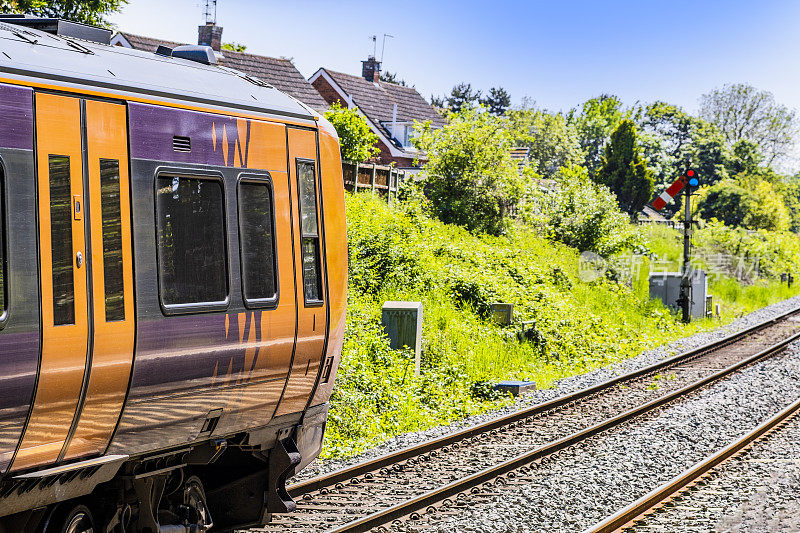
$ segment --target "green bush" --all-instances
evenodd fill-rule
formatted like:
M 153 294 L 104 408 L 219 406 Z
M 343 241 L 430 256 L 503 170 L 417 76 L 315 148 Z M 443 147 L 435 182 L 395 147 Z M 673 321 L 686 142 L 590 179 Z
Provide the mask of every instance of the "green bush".
M 759 179 L 740 176 L 739 180 L 724 180 L 714 185 L 705 191 L 697 204 L 696 210 L 699 216 L 706 220 L 717 219 L 730 226 L 739 226 L 752 230 L 762 230 L 783 231 L 788 230 L 790 225 L 790 216 L 783 199 L 770 183 Z
M 581 167 L 575 166 L 568 168 L 562 168 L 555 187 L 537 191 L 533 195 L 531 208 L 533 221 L 543 234 L 552 239 L 582 251 L 590 251 L 606 256 L 614 254 L 624 249 L 637 246 L 640 240 L 635 227 L 630 225 L 628 216 L 618 209 L 616 198 L 607 187 L 595 183 L 590 180 L 587 171 Z
M 422 171 L 426 196 L 430 199 L 432 213 L 445 223 L 461 225 L 471 231 L 488 233 L 497 235 L 506 230 L 508 209 L 518 203 L 524 191 L 523 183 L 516 166 L 510 157 L 511 137 L 504 119 L 471 107 L 466 107 L 457 113 L 448 113 L 446 125 L 442 128 L 434 129 L 429 122 L 417 125 L 414 141 L 416 146 L 427 154 L 428 160 Z
M 376 146 L 378 139 L 377 135 L 373 133 L 363 116 L 359 114 L 357 108 L 343 108 L 338 101 L 333 103 L 325 113 L 325 117 L 334 127 L 338 133 L 342 160 L 361 163 L 381 152 Z

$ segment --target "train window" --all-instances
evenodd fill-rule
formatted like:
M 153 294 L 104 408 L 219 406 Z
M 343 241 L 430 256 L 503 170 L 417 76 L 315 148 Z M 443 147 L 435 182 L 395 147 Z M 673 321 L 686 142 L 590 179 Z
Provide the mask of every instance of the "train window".
M 4 171 L 2 165 L 0 165 L 0 322 L 5 318 L 5 312 L 7 308 L 7 297 L 6 292 L 7 288 L 6 279 L 6 260 L 4 214 Z
M 122 254 L 122 230 L 120 196 L 120 174 L 119 161 L 110 159 L 100 159 L 101 210 L 102 214 L 102 232 L 106 322 L 125 320 L 123 271 Z
M 66 156 L 49 155 L 49 179 L 52 259 L 53 293 L 53 311 L 54 325 L 75 324 L 75 304 L 73 262 L 71 182 L 70 163 L 70 158 Z
M 166 306 L 184 306 L 194 304 L 215 304 L 225 303 L 227 299 L 227 275 L 223 191 L 220 181 L 172 175 L 157 177 L 157 235 L 161 302 Z
M 245 302 L 249 305 L 269 304 L 274 303 L 277 293 L 273 207 L 271 184 L 265 181 L 242 181 L 239 185 L 239 218 L 241 243 L 243 291 Z
M 302 269 L 303 274 L 304 296 L 306 302 L 321 302 L 321 293 L 320 244 L 317 211 L 317 201 L 315 166 L 312 161 L 297 160 L 297 172 L 299 188 L 300 210 Z

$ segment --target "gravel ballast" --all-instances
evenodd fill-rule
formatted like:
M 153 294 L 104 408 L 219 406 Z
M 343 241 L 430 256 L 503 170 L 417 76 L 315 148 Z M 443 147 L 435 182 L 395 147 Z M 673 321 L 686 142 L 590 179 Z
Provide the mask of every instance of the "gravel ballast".
M 708 332 L 703 332 L 668 344 L 646 352 L 636 357 L 580 375 L 560 380 L 552 388 L 534 391 L 520 398 L 511 406 L 456 422 L 449 425 L 436 427 L 420 432 L 407 433 L 393 438 L 379 446 L 363 453 L 343 460 L 317 460 L 291 480 L 292 483 L 327 473 L 380 456 L 393 451 L 411 446 L 490 420 L 519 409 L 546 402 L 550 400 L 603 382 L 614 377 L 645 367 L 682 352 L 701 346 L 781 315 L 800 306 L 800 297 L 795 297 L 764 308 L 739 318 L 729 324 Z
M 773 432 L 769 438 L 760 440 L 752 445 L 746 453 L 730 460 L 716 469 L 714 477 L 706 484 L 694 488 L 675 500 L 668 510 L 649 516 L 644 525 L 634 530 L 644 532 L 676 531 L 699 532 L 733 532 L 740 533 L 771 532 L 800 532 L 800 418 L 796 417 L 784 427 Z
M 559 454 L 556 458 L 528 471 L 524 484 L 499 488 L 497 494 L 461 508 L 459 514 L 444 520 L 432 520 L 425 515 L 421 521 L 403 523 L 398 529 L 406 531 L 505 531 L 534 532 L 581 531 L 608 516 L 754 428 L 800 396 L 800 345 L 794 343 L 782 354 L 757 363 L 728 378 L 691 395 L 688 399 L 641 418 L 622 428 L 593 438 Z

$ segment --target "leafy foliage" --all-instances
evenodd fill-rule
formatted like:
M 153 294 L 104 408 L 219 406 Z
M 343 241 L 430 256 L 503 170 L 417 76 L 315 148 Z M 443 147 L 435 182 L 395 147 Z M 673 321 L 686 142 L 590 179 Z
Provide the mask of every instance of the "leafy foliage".
M 635 227 L 629 223 L 629 217 L 618 210 L 616 198 L 609 189 L 590 180 L 587 171 L 581 167 L 574 166 L 567 168 L 562 168 L 555 188 L 542 191 L 534 196 L 535 209 L 534 223 L 547 237 L 575 248 L 580 251 L 591 251 L 604 256 L 610 256 L 623 250 L 637 247 L 641 242 Z
M 357 162 L 363 162 L 379 153 L 379 149 L 375 146 L 378 141 L 378 137 L 371 130 L 364 117 L 358 113 L 358 108 L 343 108 L 339 102 L 334 102 L 325 113 L 325 117 L 335 128 L 339 137 L 342 159 Z
M 97 26 L 110 27 L 111 25 L 107 17 L 117 12 L 129 2 L 127 0 L 0 0 L 0 12 L 9 13 L 20 13 L 46 17 L 54 17 Z
M 662 102 L 656 102 L 637 111 L 638 122 L 648 140 L 644 141 L 644 157 L 655 168 L 654 179 L 659 192 L 667 187 L 690 166 L 697 171 L 704 184 L 710 185 L 728 177 L 727 168 L 731 155 L 723 137 L 716 127 L 703 120 L 686 113 L 682 108 Z
M 480 103 L 491 113 L 498 116 L 502 115 L 511 107 L 511 95 L 502 87 L 495 88 L 493 87 L 486 96 L 480 99 Z
M 351 277 L 345 342 L 330 411 L 323 456 L 350 455 L 377 444 L 394 435 L 446 423 L 510 403 L 508 396 L 495 394 L 488 385 L 502 379 L 534 380 L 541 389 L 561 378 L 634 355 L 645 349 L 703 328 L 716 327 L 718 322 L 697 322 L 685 327 L 673 314 L 648 297 L 646 285 L 641 289 L 603 278 L 587 283 L 578 277 L 579 259 L 578 250 L 554 242 L 521 225 L 512 225 L 504 236 L 475 235 L 457 226 L 443 224 L 406 205 L 390 205 L 368 194 L 346 196 Z M 424 304 L 422 374 L 414 377 L 411 353 L 391 350 L 380 325 L 381 304 L 388 300 L 420 301 Z M 784 286 L 781 293 L 770 286 L 754 286 L 746 290 L 735 284 L 711 286 L 717 302 L 720 294 L 726 320 L 743 311 L 789 296 Z M 769 270 L 787 268 L 785 260 L 799 261 L 798 237 L 785 233 L 772 245 L 767 237 L 742 232 L 745 247 L 777 259 Z M 491 301 L 513 302 L 516 320 L 534 323 L 518 338 L 514 328 L 498 326 L 480 312 Z M 741 235 L 734 229 L 703 230 L 704 245 L 734 248 Z M 657 228 L 665 233 L 647 242 L 651 248 L 664 247 L 679 256 L 680 242 L 676 230 Z M 782 258 L 772 255 L 783 247 L 787 254 Z M 740 299 L 735 304 L 727 295 Z
M 243 44 L 234 42 L 232 43 L 223 43 L 221 46 L 222 49 L 237 52 L 246 52 L 247 46 Z
M 506 226 L 508 209 L 519 201 L 524 191 L 523 182 L 510 156 L 511 137 L 503 120 L 490 114 L 471 108 L 464 108 L 458 113 L 448 113 L 448 123 L 442 128 L 434 129 L 430 123 L 419 124 L 414 141 L 417 147 L 427 153 L 428 160 L 422 172 L 426 196 L 430 199 L 432 211 L 443 222 L 460 225 L 472 231 L 501 234 Z
M 776 102 L 771 92 L 759 90 L 748 84 L 739 83 L 727 85 L 701 96 L 701 104 L 700 117 L 717 126 L 724 136 L 726 141 L 731 145 L 745 139 L 757 145 L 768 164 L 772 164 L 775 160 L 787 155 L 793 148 L 798 127 L 796 112 Z
M 596 178 L 598 182 L 610 188 L 615 194 L 621 208 L 633 217 L 650 199 L 654 190 L 653 177 L 642 156 L 636 138 L 636 127 L 632 121 L 627 119 L 622 121 L 617 129 L 612 133 L 611 138 L 606 147 L 601 167 Z
M 546 111 L 524 107 L 506 112 L 514 141 L 514 145 L 528 147 L 530 151 L 529 157 L 531 166 L 539 176 L 550 179 L 556 178 L 560 168 L 580 164 L 583 160 L 583 153 L 580 147 L 578 133 L 574 125 L 570 123 L 562 113 L 551 114 Z
M 588 170 L 590 175 L 594 175 L 600 168 L 602 161 L 602 151 L 611 134 L 619 125 L 621 121 L 629 116 L 629 112 L 623 110 L 621 101 L 617 96 L 605 94 L 587 101 L 582 106 L 581 114 L 576 114 L 574 110 L 569 116 L 570 122 L 574 124 L 577 131 L 579 142 L 584 154 L 584 161 L 583 166 Z
M 450 95 L 445 98 L 446 107 L 451 111 L 455 113 L 459 113 L 463 109 L 476 106 L 479 102 L 481 94 L 481 90 L 474 90 L 470 83 L 462 82 L 454 87 L 451 91 Z
M 731 226 L 740 226 L 747 229 L 754 230 L 760 229 L 782 231 L 788 230 L 790 219 L 787 209 L 770 183 L 759 180 L 751 180 L 747 186 L 742 186 L 742 181 L 747 181 L 745 177 L 741 175 L 740 180 L 725 180 L 713 186 L 707 190 L 697 204 L 697 213 L 705 220 L 717 219 Z
M 380 74 L 380 80 L 383 81 L 393 83 L 402 86 L 408 86 L 406 81 L 403 79 L 401 79 L 397 73 L 393 73 L 389 71 L 382 71 Z

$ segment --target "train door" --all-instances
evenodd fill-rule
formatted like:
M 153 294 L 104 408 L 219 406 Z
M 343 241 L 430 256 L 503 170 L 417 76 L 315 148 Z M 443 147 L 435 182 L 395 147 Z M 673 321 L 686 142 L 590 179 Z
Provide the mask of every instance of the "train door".
M 295 262 L 297 314 L 297 338 L 294 358 L 284 394 L 276 415 L 303 411 L 315 384 L 323 355 L 328 315 L 323 241 L 321 237 L 322 227 L 316 132 L 312 130 L 289 127 L 288 131 L 289 173 L 293 208 L 294 258 Z
M 37 386 L 27 426 L 12 465 L 14 471 L 105 452 L 120 415 L 128 385 L 132 363 L 134 336 L 133 286 L 126 109 L 124 105 L 39 93 L 35 100 L 42 333 L 42 344 Z

